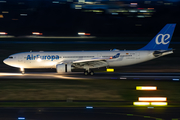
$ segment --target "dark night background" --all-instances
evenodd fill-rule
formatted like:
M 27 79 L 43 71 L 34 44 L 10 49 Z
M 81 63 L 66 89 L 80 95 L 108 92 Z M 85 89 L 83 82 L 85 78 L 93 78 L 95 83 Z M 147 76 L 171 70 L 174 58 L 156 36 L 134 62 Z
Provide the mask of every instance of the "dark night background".
M 0 32 L 6 32 L 10 35 L 18 36 L 25 35 L 31 35 L 33 31 L 41 32 L 46 36 L 76 36 L 79 31 L 88 32 L 95 36 L 112 36 L 110 37 L 119 36 L 130 36 L 128 35 L 137 36 L 148 36 L 156 34 L 165 24 L 170 23 L 177 23 L 176 31 L 174 36 L 179 36 L 178 32 L 180 27 L 178 27 L 180 20 L 180 0 L 163 0 L 159 1 L 155 0 L 110 0 L 78 0 L 39 0 L 0 0 Z M 146 10 L 149 8 L 153 11 L 146 11 L 140 12 L 140 10 Z M 131 12 L 131 10 L 135 10 L 135 12 Z M 97 10 L 102 11 L 97 13 Z

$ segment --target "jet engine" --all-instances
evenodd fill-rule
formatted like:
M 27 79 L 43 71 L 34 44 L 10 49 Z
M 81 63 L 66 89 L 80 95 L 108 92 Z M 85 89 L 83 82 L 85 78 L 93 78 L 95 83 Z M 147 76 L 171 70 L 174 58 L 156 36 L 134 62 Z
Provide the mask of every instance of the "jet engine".
M 71 68 L 72 70 L 71 65 L 72 64 L 60 64 L 56 65 L 57 74 L 58 73 L 62 73 L 71 72 Z

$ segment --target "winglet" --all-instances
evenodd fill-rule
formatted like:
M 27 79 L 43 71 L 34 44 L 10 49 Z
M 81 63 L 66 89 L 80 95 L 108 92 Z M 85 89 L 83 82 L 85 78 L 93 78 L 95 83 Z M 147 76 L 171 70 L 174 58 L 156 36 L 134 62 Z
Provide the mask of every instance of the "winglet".
M 140 49 L 138 50 L 168 50 L 169 45 L 174 31 L 176 24 L 166 24 L 162 30 L 150 41 L 147 45 Z

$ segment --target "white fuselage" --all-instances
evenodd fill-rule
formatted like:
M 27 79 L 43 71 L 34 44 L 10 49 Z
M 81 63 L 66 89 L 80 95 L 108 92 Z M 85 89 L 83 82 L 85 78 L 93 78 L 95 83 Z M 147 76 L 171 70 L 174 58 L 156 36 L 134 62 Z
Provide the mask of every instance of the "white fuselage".
M 114 59 L 110 59 L 106 61 L 108 67 L 114 67 L 125 66 L 135 64 L 143 62 L 156 58 L 153 54 L 154 50 L 129 50 L 127 51 L 68 51 L 62 52 L 58 51 L 52 52 L 24 52 L 11 55 L 10 57 L 4 60 L 4 64 L 5 63 L 11 66 L 21 68 L 56 68 L 56 65 L 59 64 L 63 63 L 67 61 L 67 63 L 72 63 L 73 61 L 90 59 L 93 58 L 105 58 L 113 56 L 118 53 L 120 53 L 120 55 L 118 58 Z

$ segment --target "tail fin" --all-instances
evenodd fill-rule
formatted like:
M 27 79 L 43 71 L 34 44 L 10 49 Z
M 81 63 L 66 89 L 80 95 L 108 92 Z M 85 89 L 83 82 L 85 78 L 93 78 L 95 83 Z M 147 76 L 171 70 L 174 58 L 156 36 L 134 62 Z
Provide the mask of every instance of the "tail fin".
M 176 24 L 166 24 L 166 26 L 164 26 L 164 27 L 151 41 L 144 47 L 138 50 L 168 50 L 169 44 L 171 40 Z

